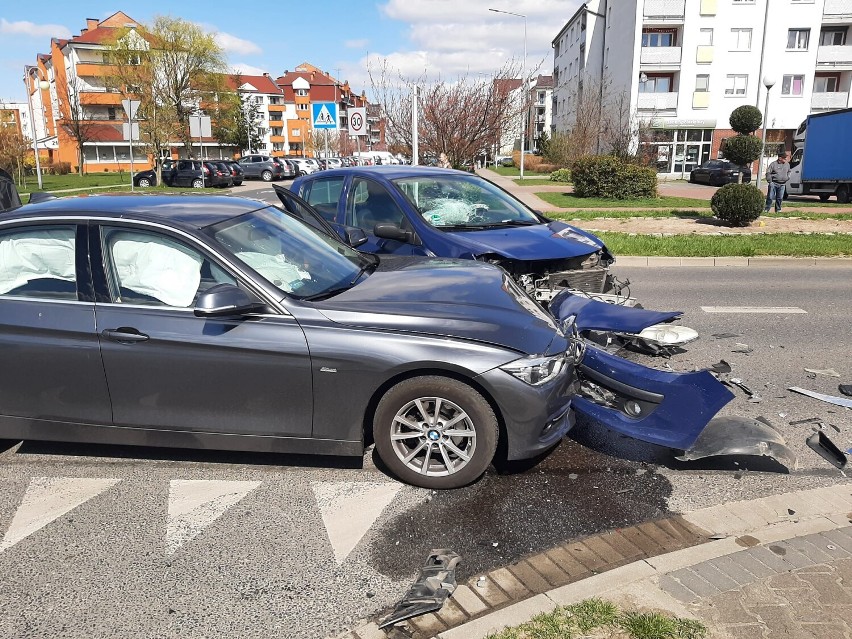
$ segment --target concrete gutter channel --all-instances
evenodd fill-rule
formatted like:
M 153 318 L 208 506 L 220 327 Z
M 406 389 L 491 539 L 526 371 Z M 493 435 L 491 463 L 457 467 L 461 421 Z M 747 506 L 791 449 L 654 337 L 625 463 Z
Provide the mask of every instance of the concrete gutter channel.
M 481 639 L 508 626 L 519 625 L 538 614 L 596 596 L 635 607 L 659 610 L 686 617 L 695 617 L 692 606 L 723 593 L 738 595 L 742 587 L 794 571 L 809 571 L 832 562 L 852 562 L 852 483 L 724 504 L 568 542 L 461 583 L 440 610 L 380 631 L 377 623 L 389 610 L 340 635 L 335 639 Z

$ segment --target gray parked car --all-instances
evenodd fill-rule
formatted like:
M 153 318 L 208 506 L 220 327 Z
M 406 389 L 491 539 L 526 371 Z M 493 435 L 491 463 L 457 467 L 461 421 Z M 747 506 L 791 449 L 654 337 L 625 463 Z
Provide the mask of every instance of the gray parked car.
M 267 182 L 284 177 L 285 173 L 281 165 L 270 156 L 262 155 L 249 155 L 238 161 L 244 171 L 244 179 L 258 178 Z
M 583 344 L 528 297 L 501 268 L 483 262 L 367 255 L 340 241 L 325 221 L 308 210 L 295 214 L 254 200 L 219 196 L 126 195 L 64 198 L 21 206 L 9 179 L 0 222 L 0 438 L 361 456 L 371 440 L 387 468 L 404 482 L 435 489 L 459 487 L 479 478 L 500 449 L 503 460 L 529 459 L 556 445 L 573 424 L 572 396 L 575 366 L 583 354 Z M 361 230 L 353 228 L 348 241 L 357 245 L 366 240 Z

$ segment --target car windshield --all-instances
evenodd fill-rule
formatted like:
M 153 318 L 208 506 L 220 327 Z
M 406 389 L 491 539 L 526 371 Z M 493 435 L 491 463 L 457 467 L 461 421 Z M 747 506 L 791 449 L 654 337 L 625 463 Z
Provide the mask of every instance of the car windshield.
M 301 299 L 326 297 L 350 288 L 374 261 L 352 248 L 302 222 L 279 208 L 270 206 L 207 227 L 204 231 L 241 261 L 285 294 Z
M 453 173 L 439 175 L 433 174 L 395 179 L 394 183 L 413 205 L 426 222 L 439 229 L 450 230 L 504 226 L 540 224 L 541 220 L 521 203 L 489 182 L 477 176 Z

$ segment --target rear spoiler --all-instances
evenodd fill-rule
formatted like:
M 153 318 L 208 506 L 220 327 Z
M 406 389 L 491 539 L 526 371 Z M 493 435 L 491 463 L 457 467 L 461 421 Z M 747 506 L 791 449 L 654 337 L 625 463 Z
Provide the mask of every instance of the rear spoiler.
M 21 207 L 22 203 L 17 189 L 11 176 L 4 170 L 0 168 L 0 213 L 9 211 Z

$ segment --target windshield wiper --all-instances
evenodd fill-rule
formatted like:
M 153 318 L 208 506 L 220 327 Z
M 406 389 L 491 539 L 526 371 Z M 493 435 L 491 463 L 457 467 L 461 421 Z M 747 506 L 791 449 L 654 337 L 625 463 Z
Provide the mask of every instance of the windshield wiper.
M 375 271 L 380 261 L 378 256 L 373 255 L 369 255 L 369 257 L 374 258 L 373 261 L 368 262 L 361 267 L 358 272 L 350 283 L 350 286 L 354 286 L 361 277 L 363 275 L 366 273 Z
M 541 224 L 539 221 L 525 220 L 502 220 L 499 222 L 493 224 L 489 226 L 529 226 Z
M 318 301 L 322 300 L 327 299 L 336 295 L 344 292 L 350 289 L 352 285 L 347 286 L 342 286 L 333 288 L 317 294 L 298 298 L 305 301 Z
M 462 224 L 450 224 L 448 225 L 442 225 L 436 226 L 437 229 L 442 230 L 482 230 L 488 227 L 484 225 Z

